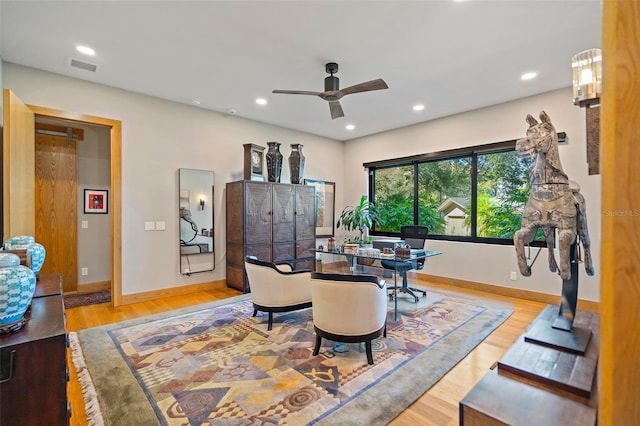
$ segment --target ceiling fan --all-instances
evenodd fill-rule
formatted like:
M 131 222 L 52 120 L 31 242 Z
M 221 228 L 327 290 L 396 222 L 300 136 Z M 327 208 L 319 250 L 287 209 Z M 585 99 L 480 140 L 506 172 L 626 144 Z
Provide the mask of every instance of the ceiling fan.
M 338 72 L 338 63 L 330 62 L 325 65 L 326 72 L 331 75 L 325 78 L 324 83 L 325 91 L 321 92 L 290 90 L 273 90 L 273 93 L 286 94 L 312 95 L 317 96 L 329 102 L 329 106 L 332 119 L 344 117 L 344 113 L 339 101 L 345 95 L 357 93 L 384 89 L 388 89 L 388 85 L 381 79 L 372 80 L 351 86 L 344 89 L 339 89 L 339 78 L 333 75 Z

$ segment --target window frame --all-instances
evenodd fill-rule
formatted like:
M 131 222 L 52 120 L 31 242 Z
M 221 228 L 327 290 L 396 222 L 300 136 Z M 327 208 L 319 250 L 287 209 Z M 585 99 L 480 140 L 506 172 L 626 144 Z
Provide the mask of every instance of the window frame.
M 488 144 L 428 153 L 373 162 L 362 163 L 368 173 L 368 197 L 375 205 L 375 170 L 412 165 L 414 170 L 413 175 L 413 221 L 416 225 L 418 221 L 419 200 L 418 169 L 419 164 L 436 161 L 441 161 L 464 157 L 469 157 L 471 165 L 471 204 L 470 209 L 471 223 L 470 236 L 464 236 L 433 234 L 428 234 L 427 239 L 445 241 L 477 243 L 500 245 L 514 245 L 513 239 L 490 237 L 477 237 L 477 230 L 478 155 L 493 154 L 514 151 L 517 139 Z M 370 235 L 377 236 L 400 237 L 400 232 L 379 231 L 374 228 L 370 231 Z M 546 247 L 546 241 L 533 241 L 530 245 L 536 247 Z

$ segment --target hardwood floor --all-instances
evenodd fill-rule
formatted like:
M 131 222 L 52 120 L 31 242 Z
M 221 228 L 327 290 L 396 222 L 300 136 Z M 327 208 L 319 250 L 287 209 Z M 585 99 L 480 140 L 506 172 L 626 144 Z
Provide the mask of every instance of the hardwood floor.
M 467 291 L 451 286 L 429 283 L 418 279 L 418 284 L 437 291 L 438 289 L 470 296 L 502 301 L 512 304 L 514 312 L 507 320 L 451 370 L 445 376 L 395 419 L 390 424 L 394 426 L 415 425 L 458 425 L 458 403 L 504 353 L 546 305 L 542 303 L 494 295 L 478 291 Z M 114 308 L 107 303 L 68 309 L 66 313 L 68 331 L 75 331 L 180 308 L 238 295 L 238 291 L 231 289 L 220 289 L 171 297 Z M 87 426 L 82 395 L 69 352 L 69 362 L 71 366 L 71 381 L 69 387 L 69 397 L 72 407 L 71 426 Z

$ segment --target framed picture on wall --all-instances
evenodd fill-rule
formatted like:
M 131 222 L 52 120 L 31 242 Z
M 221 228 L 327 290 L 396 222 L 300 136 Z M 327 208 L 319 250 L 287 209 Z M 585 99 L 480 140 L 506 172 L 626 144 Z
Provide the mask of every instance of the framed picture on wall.
M 84 189 L 84 213 L 87 214 L 95 213 L 100 214 L 104 214 L 108 213 L 108 190 Z
M 334 236 L 335 220 L 335 183 L 311 179 L 305 179 L 304 181 L 305 185 L 315 186 L 316 224 L 316 237 L 330 237 Z

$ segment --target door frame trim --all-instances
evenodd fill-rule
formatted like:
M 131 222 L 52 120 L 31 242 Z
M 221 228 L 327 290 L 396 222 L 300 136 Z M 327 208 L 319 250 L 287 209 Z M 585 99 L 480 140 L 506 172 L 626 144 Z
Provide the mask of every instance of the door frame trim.
M 110 181 L 111 188 L 110 200 L 111 222 L 111 305 L 115 307 L 122 305 L 122 222 L 121 199 L 121 154 L 122 150 L 121 131 L 121 121 L 107 118 L 58 110 L 26 104 L 35 115 L 55 119 L 61 119 L 69 121 L 106 127 L 110 129 Z

